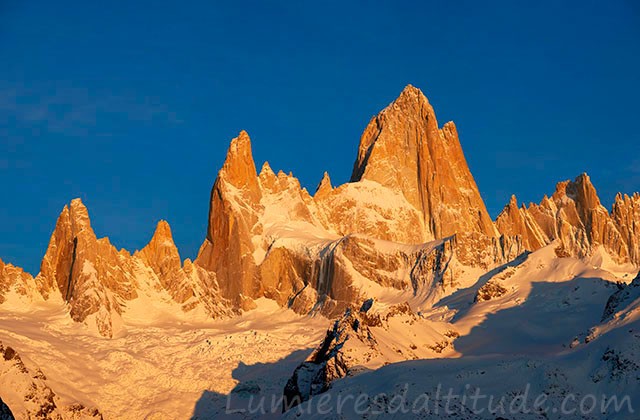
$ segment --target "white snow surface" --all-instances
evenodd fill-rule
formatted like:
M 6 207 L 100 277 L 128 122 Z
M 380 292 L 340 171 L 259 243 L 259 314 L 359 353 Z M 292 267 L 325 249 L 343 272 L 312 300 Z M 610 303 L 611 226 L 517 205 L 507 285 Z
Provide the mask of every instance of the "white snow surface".
M 613 272 L 592 265 L 593 261 L 554 257 L 554 249 L 552 245 L 531 254 L 527 258 L 507 265 L 482 276 L 477 283 L 443 298 L 422 315 L 433 320 L 446 321 L 461 335 L 453 340 L 453 350 L 443 352 L 440 359 L 418 360 L 395 363 L 334 382 L 327 393 L 315 396 L 309 401 L 286 413 L 285 418 L 336 418 L 345 419 L 376 418 L 537 419 L 541 418 L 640 419 L 640 296 L 636 296 L 609 321 L 602 323 L 601 319 L 608 297 L 619 289 L 615 282 L 627 283 L 636 275 L 619 267 Z M 481 302 L 473 302 L 478 289 L 490 280 L 498 282 L 507 290 L 504 294 Z M 470 398 L 477 391 L 486 397 L 474 407 Z M 532 405 L 541 394 L 546 403 L 535 412 Z M 613 397 L 618 398 L 621 410 L 614 410 Z M 449 403 L 442 397 L 450 391 L 454 397 Z M 515 411 L 511 411 L 510 405 L 518 395 L 522 398 L 514 403 Z M 493 405 L 489 406 L 489 397 L 493 397 Z M 581 412 L 580 403 L 587 409 Z M 504 410 L 498 404 L 502 399 Z
M 85 405 L 98 407 L 106 419 L 181 419 L 193 417 L 209 418 L 226 406 L 226 396 L 236 385 L 254 377 L 264 393 L 279 394 L 293 369 L 316 347 L 329 321 L 321 317 L 302 317 L 278 307 L 274 302 L 262 298 L 257 309 L 234 319 L 218 321 L 165 316 L 156 316 L 153 325 L 129 323 L 117 338 L 105 339 L 84 325 L 71 321 L 65 307 L 59 304 L 40 304 L 30 314 L 0 310 L 0 341 L 18 350 L 26 365 L 41 369 L 48 379 L 48 383 L 63 402 L 79 402 Z M 139 315 L 141 306 L 134 311 Z
M 459 289 L 451 289 L 426 306 L 423 297 L 377 285 L 362 277 L 362 285 L 375 295 L 379 308 L 407 301 L 420 313 L 421 321 L 414 323 L 402 317 L 392 320 L 386 328 L 373 328 L 382 357 L 362 366 L 362 373 L 333 383 L 327 395 L 334 398 L 343 393 L 395 394 L 408 382 L 410 398 L 432 390 L 439 384 L 461 390 L 468 384 L 499 395 L 519 393 L 527 381 L 536 393 L 547 392 L 558 405 L 562 393 L 617 392 L 631 394 L 640 411 L 638 364 L 640 352 L 640 298 L 634 301 L 604 325 L 600 320 L 608 297 L 618 289 L 617 282 L 629 283 L 636 274 L 627 267 L 616 267 L 605 257 L 583 261 L 572 258 L 555 258 L 554 244 L 485 274 L 476 270 L 460 270 Z M 279 402 L 285 383 L 299 364 L 317 347 L 332 321 L 322 317 L 301 316 L 277 306 L 272 300 L 260 299 L 256 309 L 235 318 L 213 321 L 198 309 L 187 313 L 144 281 L 141 272 L 139 298 L 129 303 L 119 318 L 118 334 L 112 339 L 102 338 L 93 327 L 73 322 L 62 300 L 34 301 L 27 308 L 9 304 L 0 309 L 0 341 L 18 351 L 27 366 L 46 374 L 48 384 L 63 402 L 79 402 L 89 407 L 97 407 L 107 419 L 157 419 L 214 418 L 224 415 L 229 401 L 244 408 L 249 398 L 265 396 L 267 406 L 275 404 L 270 417 L 280 417 Z M 476 303 L 478 290 L 489 281 L 501 284 L 506 293 Z M 374 241 L 376 248 L 391 252 L 395 245 L 384 241 Z M 238 418 L 262 417 L 254 413 L 238 412 L 231 416 Z M 352 408 L 340 413 L 346 418 L 361 418 Z M 303 241 L 316 241 L 320 248 L 327 239 L 311 235 Z M 292 246 L 300 239 L 293 237 L 282 239 L 282 246 Z M 458 413 L 457 418 L 494 418 L 499 417 L 473 416 Z M 301 407 L 310 407 L 318 401 L 319 395 Z M 315 418 L 337 418 L 336 413 Z M 426 413 L 422 418 L 441 418 Z M 377 417 L 394 417 L 390 412 Z M 401 362 L 416 357 L 425 359 Z

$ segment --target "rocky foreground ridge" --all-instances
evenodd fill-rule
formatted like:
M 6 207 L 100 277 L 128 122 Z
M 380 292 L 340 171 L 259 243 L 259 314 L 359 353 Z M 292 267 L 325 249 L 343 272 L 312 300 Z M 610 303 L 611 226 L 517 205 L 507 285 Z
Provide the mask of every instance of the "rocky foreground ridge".
M 519 207 L 514 196 L 494 223 L 490 217 L 463 154 L 456 127 L 451 121 L 439 127 L 433 108 L 419 89 L 408 85 L 394 102 L 370 120 L 362 136 L 350 183 L 334 187 L 326 172 L 312 195 L 291 174 L 275 173 L 266 161 L 258 172 L 252 154 L 250 136 L 244 131 L 233 140 L 211 192 L 209 222 L 204 242 L 196 259 L 181 261 L 168 224 L 162 220 L 148 245 L 134 254 L 114 247 L 107 238 L 97 238 L 91 226 L 88 211 L 78 198 L 61 211 L 37 277 L 0 260 L 0 302 L 29 302 L 59 299 L 67 303 L 72 319 L 94 326 L 100 334 L 109 337 L 117 333 L 129 305 L 143 295 L 181 308 L 182 312 L 201 311 L 212 317 L 228 316 L 254 307 L 256 299 L 266 297 L 301 314 L 318 312 L 333 317 L 385 291 L 417 310 L 464 285 L 459 284 L 460 273 L 476 270 L 486 271 L 514 260 L 518 256 L 555 242 L 557 256 L 589 257 L 602 248 L 615 262 L 640 265 L 640 195 L 617 195 L 612 211 L 603 207 L 587 174 L 558 184 L 555 193 L 538 204 Z
M 0 381 L 5 386 L 2 390 L 6 401 L 0 400 L 0 420 L 13 420 L 15 415 L 19 418 L 36 419 L 75 420 L 102 420 L 103 416 L 98 409 L 85 406 L 77 402 L 65 405 L 48 384 L 48 379 L 39 368 L 33 369 L 26 365 L 19 354 L 12 348 L 0 342 Z M 13 413 L 8 407 L 13 407 Z

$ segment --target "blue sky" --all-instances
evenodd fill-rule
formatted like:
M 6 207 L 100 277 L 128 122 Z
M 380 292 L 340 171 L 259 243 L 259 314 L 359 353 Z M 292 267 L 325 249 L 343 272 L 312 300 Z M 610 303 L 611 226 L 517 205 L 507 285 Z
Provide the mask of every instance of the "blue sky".
M 360 135 L 370 118 L 394 99 L 408 82 L 422 89 L 435 107 L 440 124 L 454 119 L 470 166 L 493 218 L 514 193 L 523 201 L 539 201 L 545 193 L 552 193 L 556 182 L 588 172 L 608 207 L 617 191 L 640 191 L 640 138 L 638 123 L 640 88 L 640 8 L 635 1 L 500 2 L 452 1 L 432 2 L 265 2 L 159 1 L 65 2 L 8 0 L 0 3 L 0 178 L 3 204 L 0 209 L 0 258 L 36 273 L 60 209 L 74 197 L 81 197 L 88 206 L 96 233 L 133 252 L 149 241 L 158 219 L 168 219 L 183 258 L 194 257 L 205 235 L 210 188 L 221 165 L 230 139 L 243 128 L 251 134 L 257 166 L 267 159 L 275 170 L 291 171 L 312 191 L 326 169 L 336 184 L 348 181 Z

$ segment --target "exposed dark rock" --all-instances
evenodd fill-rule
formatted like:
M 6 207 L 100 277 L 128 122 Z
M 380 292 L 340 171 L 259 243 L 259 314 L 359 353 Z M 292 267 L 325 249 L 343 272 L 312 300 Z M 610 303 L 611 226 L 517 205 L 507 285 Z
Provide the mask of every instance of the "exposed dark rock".
M 15 419 L 11 411 L 7 405 L 3 402 L 1 398 L 0 399 L 0 420 L 15 420 Z

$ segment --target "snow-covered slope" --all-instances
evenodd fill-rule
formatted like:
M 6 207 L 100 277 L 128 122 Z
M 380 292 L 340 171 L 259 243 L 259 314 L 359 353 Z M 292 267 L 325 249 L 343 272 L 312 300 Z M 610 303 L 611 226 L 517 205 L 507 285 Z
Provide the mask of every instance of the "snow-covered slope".
M 361 138 L 351 182 L 334 187 L 326 172 L 313 196 L 291 173 L 274 172 L 266 162 L 257 174 L 249 136 L 244 130 L 231 142 L 225 162 L 212 188 L 207 233 L 196 260 L 181 260 L 168 223 L 160 221 L 148 245 L 138 252 L 116 249 L 106 237 L 98 238 L 91 225 L 87 207 L 77 198 L 61 211 L 37 277 L 0 260 L 0 342 L 18 352 L 28 373 L 10 364 L 0 380 L 0 397 L 23 419 L 32 409 L 24 400 L 27 388 L 49 389 L 58 411 L 74 404 L 98 408 L 106 418 L 214 418 L 231 410 L 237 418 L 252 418 L 266 410 L 275 417 L 281 412 L 284 386 L 288 397 L 313 397 L 306 407 L 324 397 L 354 391 L 392 390 L 407 378 L 427 393 L 439 381 L 458 388 L 468 383 L 513 396 L 525 381 L 532 382 L 536 392 L 546 392 L 554 401 L 570 392 L 616 392 L 627 389 L 636 397 L 637 325 L 640 303 L 636 277 L 640 255 L 640 195 L 618 196 L 611 212 L 603 207 L 588 176 L 559 183 L 555 194 L 538 205 L 519 208 L 514 197 L 495 223 L 491 221 L 467 164 L 453 122 L 439 127 L 432 107 L 420 90 L 408 85 L 397 99 L 370 121 Z
M 0 315 L 0 335 L 4 344 L 18 350 L 27 365 L 41 370 L 61 407 L 76 403 L 98 408 L 105 418 L 210 418 L 227 413 L 236 418 L 258 418 L 262 409 L 250 411 L 249 405 L 264 400 L 265 410 L 274 418 L 280 415 L 286 382 L 303 362 L 313 360 L 312 352 L 330 337 L 332 357 L 343 370 L 324 384 L 332 397 L 354 391 L 395 393 L 410 377 L 418 395 L 441 383 L 460 388 L 471 382 L 485 391 L 506 394 L 522 390 L 519 380 L 534 381 L 530 392 L 557 390 L 556 399 L 565 392 L 615 391 L 627 385 L 615 381 L 630 381 L 636 360 L 638 301 L 631 293 L 616 301 L 625 303 L 609 321 L 600 323 L 604 309 L 611 295 L 620 297 L 619 282 L 627 283 L 631 277 L 618 276 L 575 258 L 557 258 L 553 244 L 489 272 L 462 270 L 458 286 L 446 288 L 431 306 L 421 305 L 425 297 L 408 292 L 376 290 L 381 297 L 365 303 L 366 312 L 346 315 L 337 324 L 321 316 L 300 316 L 268 299 L 259 299 L 257 308 L 238 317 L 214 322 L 203 313 L 180 311 L 180 305 L 167 296 L 164 306 L 156 301 L 152 310 L 143 293 L 125 306 L 121 331 L 112 339 L 103 338 L 95 330 L 71 320 L 63 301 L 34 304 L 28 311 L 3 311 Z M 491 282 L 500 284 L 499 293 L 487 292 L 481 300 L 478 292 Z M 376 243 L 379 252 L 390 252 L 390 243 Z M 585 381 L 591 377 L 615 379 L 600 379 L 592 385 Z M 10 383 L 8 377 L 0 378 L 3 387 Z M 402 304 L 399 300 L 408 296 L 411 304 Z M 631 284 L 625 288 L 632 293 L 636 288 Z M 154 291 L 148 299 L 157 299 Z
M 0 335 L 3 345 L 17 349 L 27 365 L 39 372 L 62 405 L 80 403 L 88 407 L 98 407 L 106 419 L 129 419 L 152 418 L 162 419 L 211 418 L 212 413 L 225 410 L 227 396 L 237 385 L 252 381 L 265 393 L 280 395 L 290 373 L 308 354 L 318 341 L 328 320 L 322 317 L 314 318 L 300 317 L 264 299 L 257 309 L 240 317 L 225 321 L 200 321 L 167 316 L 157 317 L 152 325 L 127 325 L 126 332 L 118 338 L 106 339 L 82 325 L 70 321 L 62 307 L 54 305 L 45 306 L 30 314 L 0 312 Z M 22 413 L 23 386 L 15 386 L 21 375 L 3 368 L 0 377 L 0 395 L 18 418 L 27 418 Z
M 479 419 L 515 418 L 519 419 L 562 418 L 603 419 L 637 419 L 640 399 L 640 335 L 637 322 L 632 330 L 619 332 L 608 340 L 596 341 L 584 347 L 565 351 L 552 357 L 505 354 L 481 357 L 463 357 L 458 359 L 410 361 L 391 365 L 337 382 L 328 392 L 286 413 L 285 418 L 299 418 L 301 412 L 308 418 L 331 418 L 354 419 L 366 418 Z
M 473 286 L 445 298 L 429 313 L 421 314 L 426 318 L 449 321 L 459 335 L 452 342 L 454 350 L 442 355 L 448 359 L 425 360 L 396 363 L 371 371 L 355 371 L 348 377 L 331 383 L 327 392 L 287 412 L 286 418 L 295 418 L 302 413 L 311 418 L 419 418 L 438 419 L 444 416 L 465 419 L 525 418 L 603 418 L 636 419 L 640 408 L 640 295 L 637 291 L 637 280 L 618 291 L 620 279 L 608 272 L 572 258 L 557 259 L 554 255 L 554 246 L 548 246 L 513 264 L 484 276 Z M 499 291 L 477 300 L 478 291 L 492 282 L 501 284 Z M 395 331 L 403 337 L 408 337 L 406 328 Z M 604 307 L 608 316 L 601 322 Z
M 51 390 L 46 375 L 39 369 L 33 369 L 28 367 L 17 352 L 11 347 L 0 342 L 0 381 L 2 385 L 0 405 L 4 404 L 11 407 L 10 411 L 13 416 L 18 418 L 41 419 L 102 419 L 100 412 L 94 408 L 89 408 L 77 402 L 67 403 Z M 0 407 L 0 416 L 4 415 Z

